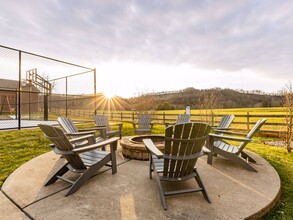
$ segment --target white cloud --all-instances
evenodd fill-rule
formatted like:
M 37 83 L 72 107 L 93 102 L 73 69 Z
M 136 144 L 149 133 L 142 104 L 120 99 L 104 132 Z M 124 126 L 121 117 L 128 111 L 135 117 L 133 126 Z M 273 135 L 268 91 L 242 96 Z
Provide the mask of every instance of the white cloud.
M 191 86 L 199 87 L 204 84 L 208 87 L 234 87 L 248 89 L 256 89 L 263 86 L 260 79 L 273 84 L 266 87 L 276 90 L 276 83 L 292 80 L 293 30 L 293 2 L 286 0 L 277 1 L 271 0 L 256 1 L 252 0 L 222 1 L 194 1 L 190 0 L 180 1 L 141 1 L 137 0 L 121 1 L 51 1 L 30 0 L 26 1 L 7 1 L 1 4 L 0 15 L 0 32 L 2 40 L 2 44 L 62 59 L 68 60 L 100 69 L 103 64 L 117 63 L 119 71 L 111 70 L 109 74 L 115 75 L 114 79 L 120 79 L 121 71 L 126 78 L 130 68 L 135 69 L 134 74 L 152 75 L 151 71 L 161 75 L 170 74 L 183 76 L 175 83 L 169 82 L 172 88 Z M 183 78 L 191 78 L 191 74 L 195 74 L 199 71 L 206 71 L 206 78 L 201 82 L 193 80 L 186 83 Z M 159 91 L 169 89 L 167 86 L 146 81 L 146 86 Z M 184 65 L 188 66 L 190 70 L 181 70 Z M 136 88 L 129 86 L 129 90 L 135 91 Z M 234 80 L 228 83 L 222 80 Z M 118 90 L 119 85 L 113 85 Z M 210 74 L 210 81 L 207 74 Z

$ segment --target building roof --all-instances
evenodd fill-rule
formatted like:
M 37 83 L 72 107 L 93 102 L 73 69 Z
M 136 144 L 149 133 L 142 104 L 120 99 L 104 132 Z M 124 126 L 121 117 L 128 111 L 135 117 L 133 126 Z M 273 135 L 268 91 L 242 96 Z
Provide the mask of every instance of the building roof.
M 18 80 L 2 79 L 0 77 L 0 90 L 2 89 L 17 90 L 19 86 L 19 82 Z M 28 84 L 24 82 L 21 83 L 22 89 L 27 90 L 28 87 L 29 89 L 29 86 L 31 86 L 31 91 L 37 92 L 41 92 L 33 85 L 30 85 Z

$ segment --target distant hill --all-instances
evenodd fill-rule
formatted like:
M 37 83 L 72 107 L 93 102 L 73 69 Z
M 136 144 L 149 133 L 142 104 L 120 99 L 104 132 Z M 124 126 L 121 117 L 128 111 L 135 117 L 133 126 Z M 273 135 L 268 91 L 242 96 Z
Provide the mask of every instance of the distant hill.
M 150 93 L 144 94 L 138 97 L 129 98 L 125 100 L 129 105 L 131 109 L 141 110 L 162 109 L 160 110 L 177 109 L 184 109 L 188 105 L 190 105 L 192 109 L 197 109 L 202 108 L 205 97 L 209 97 L 212 95 L 215 97 L 216 103 L 212 103 L 218 108 L 238 108 L 261 107 L 277 107 L 281 106 L 282 101 L 280 96 L 275 94 L 267 94 L 263 92 L 258 90 L 252 91 L 244 91 L 242 90 L 238 91 L 230 89 L 223 89 L 219 88 L 207 89 L 201 90 L 190 87 L 185 89 L 177 91 L 171 91 L 154 93 Z

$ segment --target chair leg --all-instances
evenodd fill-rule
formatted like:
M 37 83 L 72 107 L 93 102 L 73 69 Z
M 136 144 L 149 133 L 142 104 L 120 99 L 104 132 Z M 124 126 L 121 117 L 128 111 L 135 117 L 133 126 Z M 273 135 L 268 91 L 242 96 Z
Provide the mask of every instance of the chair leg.
M 241 155 L 241 157 L 245 159 L 248 159 L 249 163 L 250 162 L 256 163 L 256 161 L 250 156 L 244 152 L 242 150 Z
M 150 160 L 149 169 L 149 175 L 150 179 L 152 179 L 153 165 L 153 160 L 150 152 L 149 155 L 149 162 Z
M 163 188 L 162 187 L 160 178 L 158 174 L 156 172 L 156 178 L 159 189 L 160 197 L 162 205 L 165 210 L 167 210 L 167 206 L 166 201 L 164 194 Z
M 248 170 L 253 172 L 257 172 L 258 171 L 254 168 L 239 156 L 237 155 L 234 156 L 236 157 L 231 158 L 231 160 L 240 165 L 244 168 Z
M 115 151 L 117 148 L 117 142 L 113 142 L 115 143 L 111 143 L 110 146 L 111 159 L 112 173 L 113 174 L 117 173 L 117 168 L 116 155 Z
M 196 176 L 194 177 L 199 186 L 202 190 L 201 190 L 205 199 L 210 203 L 211 203 L 211 201 L 205 188 L 197 171 L 195 167 L 194 171 L 196 174 Z
M 211 165 L 212 165 L 213 160 L 213 156 L 212 152 L 209 152 L 207 156 L 207 163 Z
M 254 172 L 258 172 L 249 164 L 239 155 L 232 153 L 227 152 L 220 149 L 215 148 L 219 154 L 220 155 L 227 158 L 228 159 L 232 160 L 233 162 L 238 164 L 244 168 L 248 170 Z
M 91 168 L 89 168 L 89 169 L 85 171 L 86 172 L 82 174 L 75 182 L 70 188 L 66 194 L 64 195 L 66 196 L 70 195 L 74 193 L 81 187 L 83 183 L 91 177 L 94 173 L 93 173 Z
M 67 166 L 69 164 L 67 163 L 61 167 L 49 180 L 45 183 L 45 186 L 47 186 L 57 181 L 58 179 L 57 175 L 58 176 L 62 176 L 63 175 L 69 170 Z
M 74 193 L 75 192 L 81 187 L 83 183 L 93 176 L 97 171 L 108 163 L 112 156 L 108 155 L 106 157 L 97 163 L 88 168 L 75 182 L 70 188 L 66 194 L 65 196 L 67 196 Z

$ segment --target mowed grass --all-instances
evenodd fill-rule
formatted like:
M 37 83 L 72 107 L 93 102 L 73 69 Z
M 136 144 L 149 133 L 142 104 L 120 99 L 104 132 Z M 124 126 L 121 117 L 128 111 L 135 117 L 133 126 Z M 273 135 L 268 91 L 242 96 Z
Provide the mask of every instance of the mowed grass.
M 6 178 L 17 168 L 21 165 L 35 157 L 51 150 L 48 146 L 49 142 L 44 136 L 40 129 L 25 129 L 27 130 L 13 131 L 0 131 L 0 144 L 1 142 L 0 149 L 0 185 L 1 187 Z
M 29 129 L 18 131 L 0 131 L 0 187 L 5 180 L 13 171 L 26 162 L 35 157 L 51 150 L 49 146 L 48 146 L 50 142 L 45 138 L 39 128 L 35 129 Z M 268 137 L 256 137 L 253 143 L 248 145 L 246 148 L 258 154 L 267 160 L 276 170 L 279 174 L 282 186 L 281 190 L 282 192 L 280 201 L 274 209 L 269 214 L 264 217 L 264 219 L 292 219 L 293 213 L 293 189 L 292 185 L 293 181 L 293 154 L 287 152 L 285 148 L 266 145 L 262 142 L 269 140 L 276 140 Z M 122 136 L 129 136 L 134 135 L 133 126 L 129 123 L 125 123 L 124 122 Z M 159 125 L 155 125 L 152 133 L 163 134 L 165 126 Z M 93 124 L 87 124 L 79 127 L 93 127 Z M 183 110 L 176 113 L 173 110 L 173 114 L 181 114 L 185 112 Z M 263 109 L 256 111 L 260 114 L 264 114 Z M 274 110 L 274 114 L 278 112 L 277 110 Z M 234 114 L 236 114 L 236 110 L 234 109 Z M 192 111 L 192 114 L 197 114 Z M 282 111 L 279 110 L 280 114 Z

